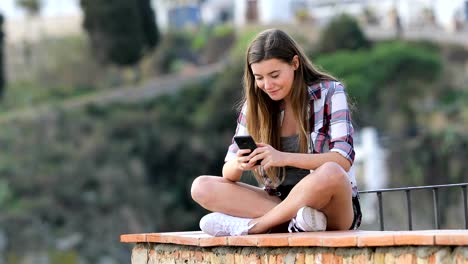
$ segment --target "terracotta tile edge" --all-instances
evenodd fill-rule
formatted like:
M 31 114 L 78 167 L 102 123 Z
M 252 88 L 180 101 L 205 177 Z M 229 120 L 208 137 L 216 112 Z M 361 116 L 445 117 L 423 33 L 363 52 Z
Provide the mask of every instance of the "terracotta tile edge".
M 289 247 L 322 247 L 323 245 L 323 238 L 321 237 L 305 237 L 293 236 L 289 236 L 288 239 L 288 243 Z M 306 241 L 314 241 L 314 243 L 308 242 Z M 318 243 L 315 242 L 319 241 L 318 242 Z
M 167 243 L 171 244 L 182 245 L 199 246 L 200 238 L 196 237 L 187 237 L 176 235 L 164 235 L 166 236 L 161 236 L 161 240 L 163 240 L 159 243 Z
M 227 237 L 211 237 L 207 238 L 199 238 L 199 246 L 201 247 L 205 247 L 222 246 L 227 246 L 228 244 L 228 242 Z
M 247 235 L 245 236 L 228 236 L 227 238 L 227 242 L 226 246 L 235 246 L 254 247 L 258 247 L 259 240 L 257 236 L 255 235 Z
M 459 246 L 467 246 L 468 244 L 468 235 L 456 234 L 443 234 L 437 235 L 436 233 L 435 238 L 435 245 L 440 245 Z
M 332 233 L 314 234 L 310 236 L 303 236 L 289 235 L 281 236 L 251 235 L 243 237 L 198 237 L 187 232 L 185 237 L 183 233 L 157 233 L 123 234 L 120 235 L 120 242 L 125 243 L 161 243 L 185 245 L 189 245 L 202 247 L 223 246 L 265 247 L 329 247 L 333 248 L 344 247 L 380 247 L 410 245 L 417 245 L 426 246 L 437 245 L 468 246 L 468 232 L 457 233 L 443 232 L 429 230 L 427 231 L 396 231 L 392 234 L 388 233 L 371 232 L 337 235 Z
M 395 244 L 394 234 L 383 234 L 382 235 L 376 234 L 364 234 L 362 235 L 358 235 L 357 238 L 357 247 L 383 247 L 394 246 Z
M 270 237 L 266 236 L 261 236 L 263 237 L 258 238 L 257 246 L 260 247 L 288 247 L 289 245 L 289 236 L 274 236 Z
M 162 238 L 161 237 L 160 233 L 156 233 L 152 234 L 147 234 L 146 237 L 146 242 L 151 243 L 162 243 L 164 242 Z
M 336 236 L 331 236 L 329 237 L 325 236 L 321 238 L 322 242 L 322 247 L 338 248 L 341 247 L 357 247 L 358 243 L 358 241 L 357 236 L 347 237 L 349 236 L 340 237 Z
M 404 234 L 394 234 L 394 245 L 399 246 L 407 245 L 428 246 L 436 245 L 435 233 L 418 233 L 418 231 L 406 231 L 409 232 L 415 232 L 414 234 L 410 235 L 411 234 L 405 232 Z M 422 242 L 418 240 L 428 240 L 431 242 Z M 411 240 L 410 237 L 414 237 Z
M 147 242 L 147 234 L 123 234 L 121 235 L 120 236 L 120 242 L 125 243 L 136 243 Z

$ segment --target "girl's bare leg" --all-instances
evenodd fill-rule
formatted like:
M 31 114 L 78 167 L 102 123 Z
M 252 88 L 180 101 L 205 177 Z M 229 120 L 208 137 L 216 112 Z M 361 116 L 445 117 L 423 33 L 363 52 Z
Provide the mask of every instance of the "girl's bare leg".
M 300 181 L 291 191 L 287 198 L 265 214 L 251 221 L 256 224 L 253 228 L 249 230 L 249 234 L 260 233 L 264 233 L 273 227 L 288 221 L 293 218 L 301 207 L 308 206 L 323 212 L 327 217 L 327 230 L 345 230 L 349 229 L 352 223 L 354 215 L 352 204 L 352 187 L 346 173 L 338 164 L 330 162 L 323 165 Z
M 234 216 L 248 218 L 256 218 L 264 215 L 278 205 L 281 201 L 278 197 L 269 195 L 260 188 L 243 183 L 230 181 L 218 176 L 200 176 L 194 180 L 191 190 L 191 194 L 193 199 L 204 208 L 214 212 L 219 212 Z

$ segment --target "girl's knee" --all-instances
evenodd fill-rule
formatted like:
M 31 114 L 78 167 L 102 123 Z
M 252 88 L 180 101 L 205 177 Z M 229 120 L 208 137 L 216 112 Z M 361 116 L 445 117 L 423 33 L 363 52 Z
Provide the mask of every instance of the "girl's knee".
M 349 180 L 348 176 L 346 172 L 338 163 L 334 162 L 326 162 L 321 166 L 317 169 L 317 173 L 320 174 L 324 184 L 329 185 L 335 187 L 345 184 L 349 184 Z
M 317 169 L 320 171 L 324 171 L 328 173 L 326 174 L 346 174 L 346 173 L 342 167 L 337 163 L 336 162 L 328 161 L 330 162 L 326 162 Z
M 198 203 L 201 203 L 206 202 L 207 199 L 209 199 L 209 190 L 212 190 L 213 179 L 209 176 L 198 176 L 193 182 L 191 188 L 191 193 L 192 199 Z

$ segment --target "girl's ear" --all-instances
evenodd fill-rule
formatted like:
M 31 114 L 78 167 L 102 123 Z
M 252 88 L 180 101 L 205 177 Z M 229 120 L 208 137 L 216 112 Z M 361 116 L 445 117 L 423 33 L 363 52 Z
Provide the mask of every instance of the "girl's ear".
M 292 63 L 291 63 L 294 68 L 294 70 L 297 70 L 299 67 L 299 59 L 298 55 L 295 55 L 292 60 Z

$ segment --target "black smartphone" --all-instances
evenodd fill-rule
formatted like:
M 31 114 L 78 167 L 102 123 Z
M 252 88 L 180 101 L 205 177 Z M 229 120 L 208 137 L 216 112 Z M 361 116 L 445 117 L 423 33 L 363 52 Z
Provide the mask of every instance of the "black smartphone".
M 254 140 L 251 136 L 236 136 L 235 135 L 234 140 L 240 149 L 250 149 L 252 153 L 257 147 L 257 146 Z M 256 165 L 260 165 L 261 161 L 262 160 L 258 160 L 256 163 Z M 246 154 L 244 155 L 249 155 L 250 153 Z

